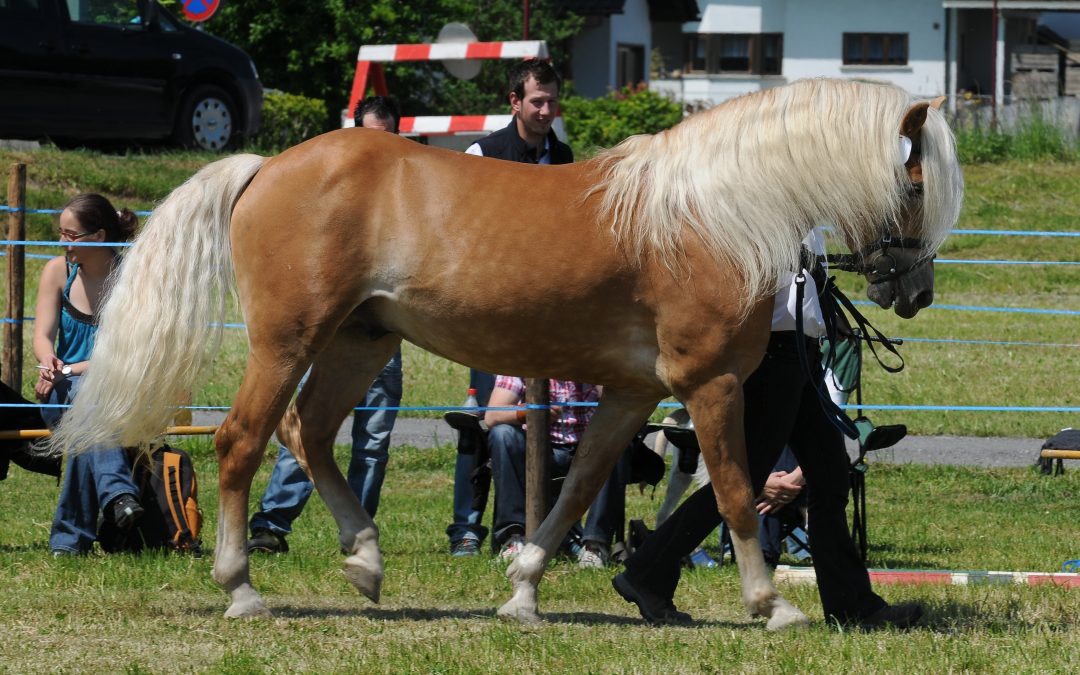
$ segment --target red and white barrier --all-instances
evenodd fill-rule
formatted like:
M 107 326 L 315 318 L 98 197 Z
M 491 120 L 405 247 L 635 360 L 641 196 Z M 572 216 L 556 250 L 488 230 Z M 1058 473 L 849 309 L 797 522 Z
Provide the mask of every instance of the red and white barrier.
M 869 573 L 871 582 L 876 584 L 913 585 L 927 584 L 944 585 L 1012 584 L 1033 586 L 1049 584 L 1066 588 L 1080 588 L 1080 573 L 1052 573 L 989 571 L 903 570 L 871 569 Z M 776 569 L 774 576 L 775 582 L 808 583 L 816 583 L 816 576 L 813 568 L 780 565 Z
M 370 79 L 377 95 L 388 95 L 385 79 L 380 63 L 484 59 L 548 59 L 549 55 L 545 41 L 476 42 L 376 45 L 362 45 L 358 52 L 356 72 L 347 109 L 342 112 L 342 128 L 354 127 L 352 112 L 367 90 Z M 452 115 L 404 117 L 400 120 L 399 131 L 404 136 L 447 136 L 463 134 L 482 135 L 506 127 L 510 121 L 511 115 Z M 554 126 L 557 136 L 565 139 L 561 117 L 556 119 Z
M 483 59 L 525 59 L 532 58 L 547 59 L 549 56 L 545 41 L 506 41 L 500 42 L 446 43 L 376 45 L 367 45 L 360 47 L 357 58 L 358 62 L 376 62 L 380 63 L 410 61 Z

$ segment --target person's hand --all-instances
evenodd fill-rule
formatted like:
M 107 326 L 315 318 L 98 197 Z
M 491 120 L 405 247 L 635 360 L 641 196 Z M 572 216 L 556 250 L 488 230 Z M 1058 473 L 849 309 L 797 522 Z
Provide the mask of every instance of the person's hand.
M 766 515 L 777 512 L 795 499 L 802 490 L 802 486 L 793 480 L 786 471 L 778 471 L 770 474 L 764 487 L 761 496 L 757 502 L 756 507 L 759 514 Z
M 65 365 L 63 361 L 54 355 L 53 355 L 38 365 L 39 378 L 35 386 L 35 395 L 41 402 L 46 402 L 54 387 L 55 382 L 65 377 L 62 371 Z
M 50 395 L 54 387 L 53 382 L 40 378 L 39 379 L 35 386 L 35 395 L 38 400 L 44 403 L 48 401 Z
M 39 373 L 39 381 L 42 380 L 50 382 L 55 382 L 65 377 L 62 371 L 66 363 L 54 355 L 40 362 L 38 367 Z

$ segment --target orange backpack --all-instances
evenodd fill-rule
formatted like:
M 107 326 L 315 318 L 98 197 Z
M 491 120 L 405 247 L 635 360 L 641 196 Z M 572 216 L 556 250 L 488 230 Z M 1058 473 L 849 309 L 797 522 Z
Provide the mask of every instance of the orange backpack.
M 200 532 L 203 518 L 197 502 L 197 481 L 190 455 L 183 450 L 163 445 L 154 449 L 149 457 L 141 456 L 136 460 L 133 475 L 135 483 L 139 488 L 138 500 L 146 511 L 132 529 L 125 533 L 116 531 L 115 527 L 105 523 L 98 534 L 98 540 L 105 551 L 141 551 L 145 549 L 160 549 L 201 554 Z

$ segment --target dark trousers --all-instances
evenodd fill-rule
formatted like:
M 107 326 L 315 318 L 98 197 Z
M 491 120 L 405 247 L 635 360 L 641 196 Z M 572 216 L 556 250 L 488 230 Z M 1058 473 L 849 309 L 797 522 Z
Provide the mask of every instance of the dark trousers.
M 744 384 L 744 423 L 752 488 L 758 494 L 786 443 L 791 448 L 806 477 L 810 546 L 825 618 L 849 621 L 871 614 L 887 604 L 871 590 L 868 573 L 849 534 L 846 512 L 849 484 L 849 460 L 841 434 L 829 421 L 799 359 L 794 332 L 773 333 L 763 363 Z M 672 598 L 680 577 L 680 562 L 722 521 L 711 485 L 706 485 L 688 498 L 626 562 L 627 574 L 635 584 L 648 589 L 661 598 Z M 807 350 L 815 380 L 821 382 L 822 375 L 816 343 L 808 341 Z
M 496 489 L 493 534 L 496 545 L 501 545 L 514 534 L 525 535 L 525 521 L 526 435 L 523 429 L 514 425 L 500 424 L 491 428 L 488 438 L 492 461 L 492 471 Z M 589 509 L 583 531 L 576 526 L 572 530 L 582 541 L 610 547 L 613 539 L 622 526 L 625 512 L 625 480 L 626 464 L 625 454 L 605 482 Z M 552 445 L 554 477 L 563 477 L 568 473 L 573 457 L 574 447 Z

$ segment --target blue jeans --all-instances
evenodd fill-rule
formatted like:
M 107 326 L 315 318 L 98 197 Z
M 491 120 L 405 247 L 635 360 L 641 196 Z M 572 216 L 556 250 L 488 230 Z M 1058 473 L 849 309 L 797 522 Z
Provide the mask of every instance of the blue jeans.
M 89 552 L 97 537 L 98 515 L 102 508 L 123 494 L 138 495 L 138 490 L 132 479 L 132 466 L 123 448 L 95 446 L 82 453 L 69 456 L 58 503 L 50 533 L 49 543 L 51 551 L 64 551 L 79 554 Z M 69 404 L 79 390 L 80 376 L 70 376 L 56 383 L 49 399 L 49 404 Z M 62 408 L 42 408 L 42 416 L 50 428 L 55 427 L 63 413 Z
M 475 508 L 474 491 L 472 476 L 476 466 L 476 454 L 459 451 L 456 455 L 453 492 L 453 510 L 452 523 L 445 529 L 452 547 L 466 537 L 482 542 L 486 534 L 486 530 L 481 523 L 484 511 Z M 480 406 L 486 406 L 494 386 L 495 376 L 479 370 L 471 369 L 469 387 L 477 390 L 476 396 Z
M 526 434 L 521 428 L 513 425 L 501 424 L 489 430 L 488 441 L 492 459 L 492 468 L 496 491 L 493 537 L 496 544 L 501 544 L 514 534 L 525 535 L 525 454 Z M 621 527 L 625 508 L 625 462 L 621 459 L 589 509 L 581 539 L 585 542 L 610 546 L 616 530 Z M 552 445 L 554 462 L 553 477 L 565 476 L 569 470 L 575 447 Z
M 390 437 L 398 412 L 395 408 L 400 406 L 402 395 L 402 366 L 400 349 L 383 369 L 366 394 L 361 406 L 383 409 L 355 411 L 353 419 L 351 458 L 347 473 L 347 482 L 369 515 L 374 518 L 378 508 L 389 452 Z M 266 529 L 280 535 L 291 533 L 291 524 L 301 513 L 312 493 L 314 486 L 289 450 L 281 444 L 276 464 L 260 504 L 260 510 L 250 519 L 251 530 Z

